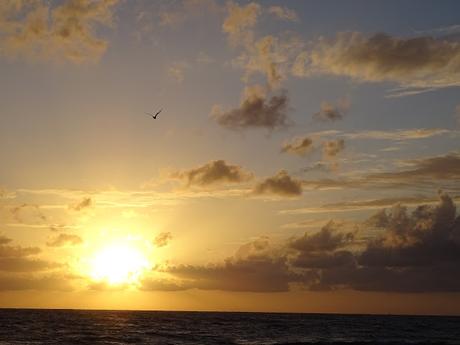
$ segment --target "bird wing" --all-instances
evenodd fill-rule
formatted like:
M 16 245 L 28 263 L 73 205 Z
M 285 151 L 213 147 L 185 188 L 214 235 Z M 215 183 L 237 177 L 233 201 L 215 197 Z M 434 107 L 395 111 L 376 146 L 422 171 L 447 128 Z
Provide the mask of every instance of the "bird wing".
M 146 112 L 144 113 L 152 117 L 155 116 L 153 114 Z
M 154 115 L 156 116 L 162 112 L 162 109 L 161 109 Z

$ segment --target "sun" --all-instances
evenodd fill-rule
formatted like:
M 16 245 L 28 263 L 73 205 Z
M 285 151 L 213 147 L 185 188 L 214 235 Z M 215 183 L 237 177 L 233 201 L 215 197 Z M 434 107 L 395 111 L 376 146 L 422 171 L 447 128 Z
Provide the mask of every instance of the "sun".
M 91 277 L 96 281 L 104 282 L 110 285 L 136 285 L 139 281 L 142 275 L 149 267 L 149 262 L 140 249 L 128 243 L 114 243 L 103 248 L 96 252 L 91 261 Z

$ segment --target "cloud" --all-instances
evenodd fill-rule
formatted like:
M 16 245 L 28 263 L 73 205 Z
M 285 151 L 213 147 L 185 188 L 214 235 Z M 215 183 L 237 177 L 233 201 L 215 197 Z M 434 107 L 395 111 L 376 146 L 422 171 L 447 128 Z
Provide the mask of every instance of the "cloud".
M 69 209 L 76 211 L 81 211 L 81 210 L 89 208 L 93 206 L 93 202 L 91 198 L 92 197 L 85 197 L 80 201 L 72 205 L 69 205 Z
M 39 247 L 30 247 L 12 246 L 8 244 L 12 241 L 2 236 L 3 241 L 0 245 L 0 271 L 5 272 L 31 272 L 42 271 L 58 267 L 58 264 L 40 259 L 32 258 L 30 257 L 42 253 Z
M 457 154 L 447 154 L 447 155 L 416 159 L 406 161 L 406 165 L 409 165 L 409 169 L 393 172 L 385 172 L 366 175 L 366 179 L 372 181 L 376 181 L 392 183 L 409 183 L 422 180 L 454 180 L 460 178 L 460 156 Z
M 48 247 L 59 247 L 67 245 L 72 245 L 70 246 L 78 245 L 83 243 L 83 241 L 80 236 L 76 235 L 70 234 L 61 233 L 46 243 Z
M 321 38 L 314 43 L 310 51 L 298 55 L 294 70 L 297 76 L 319 74 L 327 74 L 341 76 L 347 76 L 358 81 L 371 82 L 377 82 L 390 81 L 399 84 L 403 89 L 408 88 L 416 89 L 437 88 L 460 85 L 460 66 L 458 62 L 460 55 L 460 43 L 441 38 L 425 37 L 402 38 L 380 33 L 369 36 L 359 32 L 342 32 L 332 39 Z
M 186 289 L 195 288 L 207 290 L 243 291 L 256 292 L 280 292 L 289 290 L 289 282 L 296 281 L 301 278 L 295 273 L 289 270 L 286 257 L 277 252 L 276 249 L 271 247 L 267 238 L 261 238 L 244 245 L 236 252 L 234 256 L 227 258 L 223 263 L 192 266 L 194 265 L 181 265 L 169 267 L 165 269 L 167 273 L 182 281 L 182 288 Z
M 291 22 L 295 22 L 299 21 L 298 15 L 295 11 L 290 9 L 286 7 L 278 6 L 270 6 L 268 10 L 269 13 L 273 15 L 282 20 L 291 21 Z
M 446 129 L 432 128 L 423 128 L 419 129 L 399 130 L 386 131 L 376 130 L 361 131 L 359 132 L 344 133 L 343 136 L 350 139 L 366 139 L 389 140 L 400 141 L 409 140 L 413 140 L 429 138 L 440 135 L 444 134 L 448 134 L 452 132 L 452 131 Z
M 440 193 L 438 205 L 420 205 L 410 214 L 405 207 L 398 204 L 389 211 L 381 210 L 373 221 L 367 221 L 361 224 L 359 230 L 347 230 L 346 223 L 329 222 L 316 233 L 307 232 L 303 235 L 289 239 L 274 246 L 267 237 L 262 237 L 241 246 L 233 255 L 222 262 L 203 265 L 175 265 L 158 268 L 157 273 L 170 275 L 170 279 L 152 279 L 144 281 L 141 288 L 145 290 L 160 290 L 173 291 L 191 289 L 261 292 L 276 292 L 289 291 L 291 284 L 311 290 L 330 290 L 345 289 L 388 292 L 460 292 L 460 216 L 456 216 L 456 206 L 448 195 Z M 362 236 L 363 226 L 368 228 L 378 226 L 380 230 L 374 237 Z
M 163 232 L 159 234 L 154 238 L 153 242 L 156 247 L 160 248 L 168 245 L 168 244 L 172 239 L 172 234 L 169 232 Z
M 222 30 L 228 35 L 232 45 L 237 45 L 241 44 L 246 45 L 251 43 L 253 39 L 252 28 L 256 25 L 258 18 L 261 13 L 261 7 L 259 4 L 252 2 L 244 6 L 241 6 L 231 1 L 227 3 L 227 8 L 228 14 L 223 23 Z
M 168 69 L 168 73 L 176 82 L 181 83 L 184 81 L 185 77 L 185 70 L 188 69 L 189 65 L 185 62 L 174 62 Z
M 10 243 L 12 240 L 9 238 L 2 235 L 0 235 L 0 246 L 2 246 L 2 245 Z
M 339 154 L 345 149 L 345 141 L 342 139 L 338 139 L 336 140 L 332 140 L 323 142 L 323 146 L 322 150 L 323 160 L 332 162 L 332 168 L 337 168 L 337 164 L 336 159 Z
M 171 174 L 171 178 L 182 180 L 184 181 L 187 187 L 195 186 L 202 187 L 206 187 L 211 185 L 227 183 L 242 183 L 252 179 L 252 173 L 246 171 L 241 166 L 228 164 L 225 160 L 213 160 L 199 167 L 188 170 L 178 171 Z
M 313 141 L 311 138 L 307 137 L 302 137 L 304 138 L 296 138 L 290 142 L 288 142 L 284 143 L 282 147 L 281 152 L 285 153 L 296 154 L 294 155 L 304 156 L 313 151 Z
M 435 206 L 424 205 L 417 207 L 410 215 L 405 207 L 400 205 L 396 206 L 388 213 L 384 213 L 386 221 L 381 223 L 384 230 L 383 234 L 368 243 L 364 251 L 356 257 L 360 266 L 344 271 L 333 270 L 324 274 L 324 283 L 337 286 L 348 286 L 360 290 L 411 292 L 456 292 L 460 291 L 459 267 L 460 261 L 460 217 L 456 216 L 456 208 L 451 198 L 441 192 L 439 204 Z
M 315 113 L 313 117 L 318 120 L 323 121 L 335 121 L 343 119 L 344 115 L 346 114 L 350 107 L 350 101 L 345 98 L 339 100 L 336 105 L 332 103 L 328 102 L 322 102 L 321 105 L 320 111 Z
M 95 31 L 98 26 L 112 26 L 112 13 L 116 0 L 93 1 L 89 0 L 69 0 L 52 7 L 48 1 L 36 0 L 38 1 L 8 1 L 0 6 L 0 24 L 1 50 L 2 54 L 11 57 L 23 57 L 38 60 L 67 61 L 75 63 L 96 62 L 105 52 L 108 45 L 107 41 L 96 36 Z
M 436 198 L 424 196 L 401 196 L 399 197 L 390 197 L 386 198 L 339 202 L 335 203 L 330 203 L 319 206 L 308 207 L 292 210 L 285 210 L 280 212 L 284 214 L 312 214 L 321 213 L 344 212 L 352 211 L 375 210 L 381 209 L 383 207 L 391 207 L 397 204 L 403 203 L 403 204 L 411 206 L 425 204 L 434 204 L 439 200 Z
M 268 194 L 275 195 L 283 197 L 294 197 L 302 195 L 302 185 L 301 181 L 291 177 L 285 170 L 280 170 L 275 176 L 269 177 L 262 181 L 256 184 L 254 188 L 252 193 L 255 195 L 264 195 Z
M 23 203 L 23 204 L 17 206 L 11 207 L 10 211 L 14 219 L 19 223 L 30 223 L 34 224 L 38 222 L 42 223 L 47 221 L 47 217 L 43 213 L 38 205 L 30 204 Z
M 339 233 L 337 224 L 331 221 L 324 226 L 322 228 L 319 232 L 310 235 L 306 232 L 302 237 L 291 240 L 289 246 L 294 249 L 300 252 L 314 252 L 333 251 L 350 243 L 354 237 L 353 233 Z
M 261 86 L 257 86 L 246 87 L 244 93 L 240 106 L 237 108 L 226 111 L 222 110 L 221 106 L 214 106 L 211 115 L 216 121 L 220 125 L 225 128 L 235 130 L 239 130 L 253 128 L 265 128 L 271 130 L 282 128 L 287 126 L 288 122 L 288 118 L 287 114 L 289 101 L 286 93 L 283 93 L 269 97 Z
M 0 291 L 30 290 L 49 290 L 68 291 L 72 290 L 72 288 L 68 281 L 68 277 L 61 276 L 56 274 L 38 277 L 29 274 L 25 275 L 10 274 L 6 275 L 1 274 L 0 277 Z
M 454 184 L 460 177 L 460 156 L 454 152 L 449 154 L 402 161 L 401 164 L 406 168 L 401 170 L 364 174 L 353 178 L 333 179 L 301 180 L 303 188 L 324 190 L 333 189 L 360 188 L 391 188 L 403 186 L 410 187 L 437 188 L 451 189 Z

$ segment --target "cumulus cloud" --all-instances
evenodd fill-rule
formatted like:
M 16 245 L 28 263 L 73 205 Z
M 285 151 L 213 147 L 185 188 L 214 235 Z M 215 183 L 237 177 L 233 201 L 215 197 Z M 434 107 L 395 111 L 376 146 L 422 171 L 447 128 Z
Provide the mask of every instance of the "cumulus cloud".
M 221 106 L 214 106 L 211 115 L 216 121 L 220 125 L 225 128 L 236 130 L 255 128 L 265 128 L 271 130 L 282 128 L 287 126 L 288 122 L 288 118 L 287 114 L 289 101 L 286 93 L 282 93 L 275 95 L 269 97 L 264 89 L 260 86 L 256 86 L 246 87 L 244 93 L 240 106 L 237 108 L 226 111 L 223 110 Z
M 290 21 L 295 22 L 299 20 L 297 13 L 293 10 L 286 7 L 278 6 L 271 6 L 268 8 L 268 12 L 273 15 L 282 20 Z
M 252 173 L 245 170 L 240 166 L 236 165 L 232 165 L 223 160 L 213 160 L 199 167 L 188 170 L 178 171 L 171 174 L 171 177 L 176 179 L 183 180 L 187 187 L 195 186 L 204 187 L 217 184 L 230 183 L 240 183 L 248 181 L 252 178 Z
M 79 211 L 92 207 L 93 203 L 92 199 L 89 197 L 85 197 L 80 201 L 72 205 L 69 205 L 69 209 L 76 211 Z
M 269 194 L 284 197 L 294 197 L 302 195 L 302 182 L 290 176 L 285 170 L 281 170 L 276 175 L 267 178 L 256 184 L 253 190 L 253 195 L 265 195 Z
M 235 3 L 230 1 L 227 5 L 227 16 L 223 22 L 222 29 L 225 33 L 229 35 L 230 42 L 234 45 L 238 45 L 241 44 L 246 45 L 251 43 L 253 39 L 253 34 L 252 29 L 256 24 L 262 9 L 260 5 L 254 2 L 252 2 L 244 6 L 240 6 Z
M 323 156 L 326 158 L 331 158 L 336 157 L 339 153 L 343 151 L 345 147 L 345 144 L 343 139 L 338 139 L 340 140 L 328 141 L 324 142 L 323 145 Z
M 359 32 L 342 32 L 332 39 L 320 38 L 310 51 L 299 54 L 293 70 L 296 75 L 328 74 L 340 76 L 347 76 L 359 81 L 374 82 L 391 81 L 397 83 L 404 88 L 436 88 L 460 85 L 460 43 L 441 38 L 425 37 L 402 38 L 380 33 L 369 36 Z
M 314 148 L 312 139 L 308 137 L 304 137 L 300 138 L 296 138 L 290 142 L 285 142 L 282 146 L 281 152 L 285 153 L 296 154 L 294 155 L 304 156 L 311 152 L 312 152 L 313 148 Z
M 312 116 L 316 119 L 322 121 L 331 121 L 331 122 L 343 119 L 344 115 L 346 114 L 350 107 L 350 102 L 347 98 L 339 99 L 336 104 L 329 102 L 322 102 L 321 105 L 320 111 L 317 112 Z
M 421 205 L 410 213 L 401 203 L 389 210 L 379 210 L 378 215 L 361 224 L 364 228 L 379 227 L 380 231 L 373 237 L 362 236 L 363 229 L 349 231 L 345 223 L 329 222 L 317 232 L 312 233 L 308 231 L 304 235 L 291 238 L 274 246 L 267 237 L 262 237 L 241 246 L 233 255 L 222 262 L 203 265 L 171 265 L 156 270 L 160 273 L 170 275 L 166 280 L 151 279 L 143 282 L 142 290 L 166 290 L 171 291 L 192 289 L 264 292 L 288 291 L 291 284 L 312 290 L 347 289 L 390 292 L 460 292 L 460 216 L 456 216 L 456 208 L 451 197 L 440 192 L 438 205 Z
M 167 246 L 168 244 L 172 239 L 172 234 L 169 232 L 161 232 L 163 233 L 159 233 L 154 239 L 153 242 L 155 246 L 159 248 L 162 247 Z
M 48 247 L 59 247 L 68 245 L 75 246 L 73 245 L 78 245 L 83 243 L 83 241 L 80 236 L 76 235 L 70 234 L 61 233 L 46 243 Z
M 98 26 L 112 26 L 112 12 L 117 0 L 92 1 L 88 0 L 68 0 L 53 7 L 49 2 L 41 0 L 34 1 L 5 1 L 0 6 L 0 22 L 1 54 L 12 57 L 23 57 L 32 59 L 62 61 L 69 61 L 74 63 L 95 62 L 105 53 L 108 45 L 107 41 L 97 36 L 95 32 Z
M 448 291 L 460 291 L 459 267 L 460 259 L 460 217 L 456 216 L 456 208 L 451 198 L 441 192 L 439 204 L 435 206 L 425 205 L 419 206 L 410 215 L 405 207 L 400 205 L 396 206 L 388 213 L 383 213 L 385 221 L 379 222 L 385 231 L 381 236 L 369 242 L 363 252 L 357 256 L 360 266 L 344 272 L 332 270 L 324 275 L 325 283 L 335 285 L 346 285 L 359 290 L 395 291 L 405 292 Z

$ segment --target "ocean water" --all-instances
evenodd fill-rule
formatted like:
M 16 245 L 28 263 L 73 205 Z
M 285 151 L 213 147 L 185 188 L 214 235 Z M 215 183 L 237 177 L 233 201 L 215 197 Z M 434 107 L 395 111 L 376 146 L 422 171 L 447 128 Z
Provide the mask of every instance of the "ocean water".
M 308 314 L 187 312 L 55 310 L 11 309 L 0 309 L 0 344 L 444 344 L 460 344 L 460 317 L 424 316 L 391 316 Z

